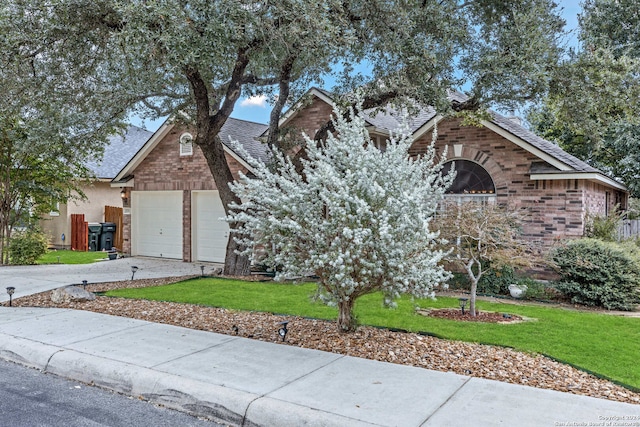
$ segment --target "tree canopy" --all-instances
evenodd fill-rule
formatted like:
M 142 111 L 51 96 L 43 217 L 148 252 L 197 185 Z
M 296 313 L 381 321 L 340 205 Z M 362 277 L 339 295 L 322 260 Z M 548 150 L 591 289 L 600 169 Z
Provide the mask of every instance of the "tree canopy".
M 154 117 L 168 115 L 187 122 L 196 129 L 195 142 L 205 155 L 225 207 L 238 201 L 226 186 L 232 179 L 218 133 L 240 97 L 265 93 L 273 104 L 269 135 L 270 143 L 278 144 L 279 120 L 284 109 L 313 83 L 322 86 L 327 74 L 337 77 L 336 95 L 352 92 L 357 87 L 367 88 L 366 106 L 373 106 L 408 97 L 419 104 L 435 106 L 441 112 L 452 112 L 447 91 L 467 87 L 470 100 L 453 106 L 455 110 L 476 110 L 492 105 L 512 105 L 541 98 L 549 86 L 549 74 L 560 54 L 558 39 L 563 23 L 554 0 L 439 0 L 352 0 L 305 2 L 290 0 L 174 0 L 152 1 L 79 0 L 43 1 L 6 0 L 0 7 L 0 20 L 3 36 L 0 47 L 10 71 L 16 70 L 17 80 L 9 72 L 1 76 L 10 91 L 4 93 L 18 109 L 47 124 L 38 135 L 60 135 L 60 128 L 70 129 L 75 141 L 89 134 L 99 142 L 131 113 Z M 236 257 L 236 247 L 232 239 L 227 248 L 226 274 L 246 272 L 247 260 Z M 356 64 L 369 64 L 371 73 L 356 73 Z M 76 151 L 89 148 L 90 144 L 73 146 Z
M 347 118 L 340 112 L 336 112 L 336 134 L 330 134 L 325 142 L 317 146 L 307 137 L 307 160 L 303 160 L 303 171 L 300 175 L 291 160 L 281 153 L 275 152 L 275 169 L 255 160 L 253 167 L 256 178 L 244 178 L 241 182 L 232 184 L 232 189 L 244 203 L 233 206 L 228 219 L 242 238 L 248 255 L 278 271 L 276 278 L 304 277 L 312 274 L 317 276 L 320 290 L 339 308 L 338 327 L 344 332 L 355 328 L 352 309 L 357 297 L 374 292 L 383 292 L 389 304 L 402 293 L 423 297 L 431 295 L 433 288 L 445 282 L 448 276 L 440 263 L 446 254 L 436 247 L 438 234 L 430 225 L 437 207 L 455 174 L 441 174 L 443 159 L 436 161 L 435 138 L 428 153 L 417 159 L 409 159 L 409 149 L 413 141 L 406 127 L 390 140 L 385 151 L 378 150 L 369 137 L 363 116 L 354 114 L 353 108 Z
M 636 197 L 640 196 L 640 146 L 638 138 L 640 134 L 640 47 L 638 40 L 640 25 L 637 3 L 629 0 L 588 0 L 583 3 L 583 11 L 579 18 L 581 46 L 569 54 L 556 70 L 550 86 L 550 93 L 546 100 L 531 111 L 528 118 L 538 133 L 547 138 L 556 141 L 567 151 L 622 180 Z

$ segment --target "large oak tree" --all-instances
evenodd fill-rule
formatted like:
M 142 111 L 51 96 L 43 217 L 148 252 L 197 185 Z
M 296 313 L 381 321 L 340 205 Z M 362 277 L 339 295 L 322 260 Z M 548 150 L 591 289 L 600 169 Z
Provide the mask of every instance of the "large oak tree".
M 556 64 L 559 54 L 557 42 L 563 23 L 553 0 L 401 0 L 322 0 L 315 2 L 288 0 L 162 0 L 152 1 L 78 0 L 44 1 L 7 0 L 0 8 L 0 16 L 10 50 L 20 57 L 20 64 L 32 71 L 30 78 L 57 106 L 51 117 L 77 122 L 78 132 L 109 128 L 133 112 L 153 116 L 170 115 L 190 123 L 196 130 L 195 141 L 206 157 L 225 208 L 239 199 L 227 188 L 233 178 L 226 163 L 219 132 L 240 97 L 266 93 L 273 105 L 269 133 L 270 142 L 278 144 L 278 123 L 284 109 L 312 84 L 324 86 L 324 78 L 333 72 L 337 77 L 336 96 L 363 85 L 368 90 L 365 106 L 410 98 L 421 104 L 435 106 L 440 112 L 452 112 L 446 93 L 451 88 L 468 88 L 470 100 L 456 106 L 456 110 L 476 110 L 493 104 L 512 105 L 538 99 L 547 89 L 549 72 Z M 246 273 L 248 258 L 237 255 L 238 244 L 231 238 L 227 248 L 225 274 Z M 356 73 L 358 63 L 367 65 L 367 73 Z

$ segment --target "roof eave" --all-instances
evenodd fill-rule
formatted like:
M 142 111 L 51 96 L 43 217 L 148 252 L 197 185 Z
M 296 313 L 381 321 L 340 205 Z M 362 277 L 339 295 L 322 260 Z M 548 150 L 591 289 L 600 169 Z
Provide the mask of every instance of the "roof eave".
M 416 130 L 413 134 L 413 140 L 417 140 L 429 131 L 433 129 L 435 125 L 443 119 L 443 115 L 436 114 L 435 116 L 426 122 Z
M 576 179 L 586 180 L 598 182 L 623 191 L 628 191 L 626 186 L 602 174 L 594 172 L 584 172 L 568 171 L 570 172 L 550 173 L 533 173 L 529 176 L 531 180 L 553 180 Z
M 255 174 L 255 170 L 253 166 L 252 166 L 244 159 L 240 156 L 234 151 L 225 144 L 223 142 L 223 147 L 225 152 L 235 159 L 237 161 L 249 171 Z
M 316 88 L 311 88 L 306 94 L 301 97 L 299 101 L 290 108 L 281 118 L 279 122 L 279 127 L 281 127 L 296 116 L 300 111 L 305 101 L 308 96 L 315 96 L 329 105 L 333 107 L 335 106 L 333 100 L 323 92 Z
M 173 128 L 174 124 L 167 119 L 163 124 L 151 137 L 136 154 L 123 168 L 115 177 L 112 182 L 122 181 L 126 177 L 133 174 L 133 172 L 147 156 L 159 143 Z
M 534 146 L 530 143 L 517 136 L 495 123 L 483 120 L 482 125 L 534 155 L 555 167 L 561 171 L 576 171 L 571 167 L 555 157 L 540 149 Z

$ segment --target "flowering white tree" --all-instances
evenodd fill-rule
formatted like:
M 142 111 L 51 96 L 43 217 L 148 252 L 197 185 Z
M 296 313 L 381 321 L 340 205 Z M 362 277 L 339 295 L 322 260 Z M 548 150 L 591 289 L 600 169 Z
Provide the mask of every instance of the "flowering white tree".
M 388 302 L 405 292 L 419 297 L 431 296 L 433 287 L 447 280 L 448 274 L 439 263 L 446 254 L 436 248 L 438 233 L 429 228 L 438 203 L 452 180 L 452 175 L 441 176 L 442 159 L 437 163 L 433 142 L 427 154 L 419 158 L 409 158 L 410 136 L 406 127 L 392 136 L 384 152 L 376 148 L 369 138 L 363 117 L 351 111 L 349 120 L 336 110 L 334 122 L 336 133 L 319 145 L 305 135 L 308 160 L 304 161 L 302 174 L 297 173 L 290 159 L 273 149 L 275 168 L 257 161 L 253 162 L 257 179 L 244 178 L 230 187 L 244 203 L 232 206 L 232 213 L 227 218 L 247 247 L 262 246 L 266 255 L 265 264 L 278 267 L 278 278 L 314 274 L 318 276 L 320 290 L 326 292 L 339 308 L 338 326 L 341 331 L 354 330 L 356 325 L 352 310 L 357 297 L 381 290 Z

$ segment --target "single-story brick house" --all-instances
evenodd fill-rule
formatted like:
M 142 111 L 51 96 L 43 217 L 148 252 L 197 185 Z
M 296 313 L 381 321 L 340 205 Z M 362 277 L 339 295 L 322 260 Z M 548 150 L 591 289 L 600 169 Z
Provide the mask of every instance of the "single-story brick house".
M 524 227 L 525 236 L 549 248 L 556 240 L 583 236 L 586 213 L 606 215 L 618 204 L 624 209 L 629 201 L 625 186 L 526 129 L 515 121 L 495 113 L 480 126 L 462 126 L 460 119 L 443 118 L 430 109 L 425 109 L 411 119 L 410 128 L 415 141 L 411 149 L 412 156 L 424 153 L 431 142 L 434 125 L 438 128 L 437 148 L 440 153 L 447 147 L 448 161 L 454 161 L 458 176 L 447 196 L 463 200 L 504 203 L 529 208 L 531 219 Z M 125 251 L 135 255 L 159 256 L 194 261 L 223 261 L 228 229 L 225 223 L 217 220 L 224 215 L 214 182 L 203 156 L 197 147 L 192 148 L 189 155 L 182 153 L 181 138 L 189 140 L 186 131 L 166 122 L 115 178 L 111 185 L 128 188 L 131 192 L 130 203 L 125 210 Z M 312 136 L 330 118 L 333 103 L 329 94 L 319 89 L 311 89 L 304 98 L 284 115 L 281 126 L 303 131 Z M 223 142 L 230 136 L 243 144 L 250 154 L 260 157 L 265 156 L 265 147 L 259 140 L 267 130 L 266 125 L 230 119 L 223 129 Z M 390 108 L 382 112 L 370 113 L 367 121 L 372 140 L 383 150 L 389 131 L 398 127 L 398 117 Z M 230 148 L 225 147 L 232 173 L 250 171 L 246 161 Z M 465 98 L 460 94 L 454 94 L 451 102 L 462 102 Z

